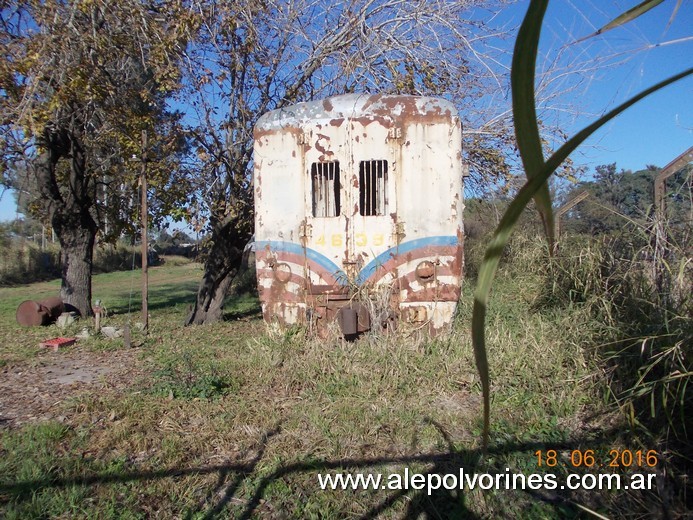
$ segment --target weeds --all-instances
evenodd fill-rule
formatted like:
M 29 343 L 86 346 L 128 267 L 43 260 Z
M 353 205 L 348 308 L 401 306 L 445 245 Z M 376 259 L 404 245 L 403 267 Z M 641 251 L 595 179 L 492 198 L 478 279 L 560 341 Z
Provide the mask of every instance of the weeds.
M 204 349 L 193 351 L 188 349 L 176 350 L 167 353 L 160 362 L 161 367 L 153 371 L 154 381 L 152 388 L 155 394 L 166 396 L 172 399 L 217 399 L 238 390 L 239 385 L 236 380 L 215 361 L 214 357 L 209 356 L 210 352 Z
M 516 38 L 511 69 L 511 85 L 515 133 L 518 149 L 528 181 L 515 197 L 504 214 L 493 235 L 487 248 L 479 271 L 474 300 L 474 311 L 472 319 L 472 334 L 476 363 L 479 373 L 484 399 L 483 414 L 484 426 L 482 439 L 484 446 L 488 446 L 490 422 L 490 388 L 489 365 L 486 344 L 486 316 L 491 288 L 504 250 L 521 215 L 533 198 L 541 217 L 550 250 L 554 250 L 554 220 L 548 183 L 549 179 L 569 156 L 574 151 L 588 138 L 609 121 L 651 94 L 677 81 L 693 74 L 693 68 L 689 68 L 662 81 L 634 96 L 600 117 L 570 138 L 547 158 L 543 155 L 535 95 L 536 66 L 540 35 L 549 0 L 532 0 Z M 633 20 L 658 4 L 662 0 L 645 0 L 641 5 L 624 13 L 591 36 Z
M 666 282 L 653 275 L 653 246 L 631 234 L 626 236 L 618 234 L 585 244 L 579 239 L 562 244 L 561 254 L 550 261 L 550 273 L 542 295 L 543 304 L 579 305 L 584 308 L 601 328 L 591 339 L 598 345 L 595 354 L 608 370 L 611 392 L 620 408 L 625 411 L 633 426 L 645 426 L 651 434 L 675 441 L 672 445 L 687 446 L 690 438 L 683 410 L 691 404 L 693 397 L 688 389 L 693 371 L 691 360 L 693 340 L 693 320 L 690 313 L 692 295 L 682 287 L 690 287 L 693 277 L 690 270 L 681 269 L 678 276 L 664 278 Z M 685 262 L 686 247 L 668 249 L 670 263 Z

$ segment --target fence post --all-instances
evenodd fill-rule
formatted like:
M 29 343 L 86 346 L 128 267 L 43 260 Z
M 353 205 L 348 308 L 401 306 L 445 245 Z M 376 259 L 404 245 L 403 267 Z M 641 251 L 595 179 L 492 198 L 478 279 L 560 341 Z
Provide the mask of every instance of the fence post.
M 147 156 L 147 131 L 143 129 L 142 134 L 141 178 L 141 220 L 142 228 L 141 232 L 142 278 L 142 321 L 145 334 L 148 330 L 148 248 L 147 231 L 148 223 L 147 190 L 146 168 Z
M 663 299 L 664 305 L 668 308 L 669 296 L 664 289 L 667 285 L 668 269 L 664 266 L 669 255 L 668 239 L 666 221 L 666 179 L 675 174 L 693 160 L 693 147 L 690 148 L 674 159 L 661 170 L 654 181 L 654 221 L 651 227 L 653 250 L 652 274 L 657 292 Z
M 554 254 L 558 252 L 558 247 L 560 236 L 561 229 L 560 224 L 562 216 L 579 203 L 589 196 L 589 191 L 583 191 L 572 199 L 563 205 L 555 212 L 554 225 L 554 235 L 555 239 L 554 248 Z

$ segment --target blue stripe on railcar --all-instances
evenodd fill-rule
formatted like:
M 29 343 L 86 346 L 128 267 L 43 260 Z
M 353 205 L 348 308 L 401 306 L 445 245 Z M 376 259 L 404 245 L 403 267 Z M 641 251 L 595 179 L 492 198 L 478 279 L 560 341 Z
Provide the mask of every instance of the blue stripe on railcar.
M 392 258 L 408 253 L 417 249 L 433 246 L 456 246 L 459 239 L 455 236 L 434 236 L 432 237 L 426 237 L 405 242 L 389 249 L 379 255 L 361 269 L 357 277 L 356 282 L 359 286 L 374 274 L 378 267 L 383 265 Z
M 355 283 L 360 286 L 374 274 L 377 269 L 391 259 L 424 247 L 439 246 L 457 246 L 459 242 L 457 236 L 433 236 L 407 241 L 389 249 L 379 255 L 361 269 L 356 278 Z M 256 246 L 256 252 L 269 246 L 271 250 L 285 252 L 302 256 L 304 255 L 310 260 L 316 263 L 335 276 L 338 281 L 343 281 L 346 285 L 347 277 L 344 271 L 330 259 L 321 253 L 313 249 L 305 248 L 299 244 L 291 242 L 269 240 L 271 241 L 257 241 Z

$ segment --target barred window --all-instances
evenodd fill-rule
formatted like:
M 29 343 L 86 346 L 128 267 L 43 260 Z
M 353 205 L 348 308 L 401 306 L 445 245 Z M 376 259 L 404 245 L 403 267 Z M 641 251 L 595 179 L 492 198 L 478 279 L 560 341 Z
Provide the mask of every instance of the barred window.
M 385 215 L 387 211 L 387 180 L 388 164 L 386 160 L 370 160 L 360 162 L 359 171 L 359 207 L 360 215 L 365 216 L 374 216 Z
M 311 168 L 312 190 L 312 209 L 314 217 L 334 217 L 340 215 L 340 170 L 338 161 L 328 162 L 312 163 Z

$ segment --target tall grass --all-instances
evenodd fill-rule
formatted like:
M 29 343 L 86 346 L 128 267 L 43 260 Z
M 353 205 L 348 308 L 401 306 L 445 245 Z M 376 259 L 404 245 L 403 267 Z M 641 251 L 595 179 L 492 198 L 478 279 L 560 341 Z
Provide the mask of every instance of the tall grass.
M 123 369 L 99 384 L 70 389 L 71 397 L 55 404 L 51 413 L 65 421 L 39 429 L 32 425 L 0 433 L 0 516 L 11 518 L 43 517 L 98 518 L 148 517 L 183 518 L 221 517 L 274 518 L 268 508 L 292 518 L 419 518 L 581 518 L 571 500 L 616 517 L 637 517 L 626 493 L 591 492 L 588 497 L 558 489 L 556 499 L 544 500 L 522 490 L 462 492 L 452 497 L 444 489 L 430 497 L 424 492 L 320 492 L 315 473 L 336 471 L 452 473 L 460 471 L 537 473 L 536 449 L 608 450 L 616 446 L 640 449 L 627 432 L 605 428 L 598 392 L 601 374 L 587 345 L 608 341 L 600 313 L 577 296 L 566 304 L 562 291 L 579 286 L 546 271 L 550 249 L 535 232 L 514 233 L 501 266 L 489 312 L 489 353 L 494 361 L 493 457 L 480 458 L 478 447 L 480 396 L 467 324 L 472 312 L 471 286 L 465 285 L 451 336 L 417 341 L 398 335 L 366 335 L 353 342 L 319 336 L 304 329 L 292 329 L 277 337 L 268 337 L 255 297 L 228 301 L 225 321 L 202 328 L 181 328 L 187 302 L 196 294 L 200 265 L 170 263 L 150 270 L 150 327 L 148 337 L 138 337 L 137 348 L 124 348 L 122 342 L 91 337 L 80 341 L 76 349 L 16 357 L 22 341 L 34 349 L 47 330 L 24 330 L 13 324 L 14 306 L 28 288 L 0 288 L 0 303 L 5 303 L 0 329 L 8 331 L 0 356 L 14 372 L 68 358 L 85 365 L 108 362 Z M 127 320 L 130 273 L 112 273 L 95 276 L 95 292 L 109 307 L 108 325 Z M 573 255 L 564 247 L 566 269 Z M 576 241 L 575 251 L 581 252 L 587 244 Z M 34 293 L 50 283 L 27 287 Z M 643 500 L 643 491 L 634 491 L 635 499 Z M 563 284 L 551 289 L 554 278 Z
M 518 34 L 512 61 L 511 82 L 515 131 L 519 151 L 528 181 L 514 199 L 503 216 L 488 246 L 480 269 L 475 293 L 472 332 L 476 364 L 479 372 L 483 393 L 484 426 L 483 435 L 483 445 L 488 446 L 490 422 L 490 392 L 489 365 L 485 340 L 486 331 L 485 322 L 491 288 L 501 256 L 519 218 L 530 201 L 534 199 L 543 221 L 550 248 L 553 249 L 553 218 L 550 195 L 547 182 L 550 177 L 576 148 L 603 125 L 642 99 L 672 83 L 693 73 L 693 67 L 654 85 L 616 107 L 570 138 L 546 160 L 543 155 L 536 111 L 535 88 L 535 72 L 539 41 L 545 13 L 548 6 L 548 0 L 532 0 Z M 595 35 L 627 22 L 639 16 L 658 4 L 662 0 L 646 0 L 636 7 L 624 13 L 598 31 Z
M 8 244 L 0 258 L 0 286 L 3 286 L 49 280 L 60 276 L 60 251 L 58 247 L 50 246 L 43 250 L 36 244 L 26 242 L 22 243 Z
M 625 414 L 633 429 L 637 429 L 691 460 L 693 452 L 690 447 L 693 433 L 685 412 L 693 407 L 693 394 L 689 385 L 693 376 L 693 298 L 690 289 L 693 284 L 693 269 L 690 258 L 690 233 L 684 233 L 682 243 L 669 242 L 666 262 L 661 262 L 655 254 L 655 247 L 644 234 L 610 234 L 599 239 L 574 237 L 562 243 L 560 254 L 548 261 L 550 273 L 540 299 L 542 306 L 582 306 L 601 327 L 592 331 L 593 354 L 605 368 L 610 398 Z

